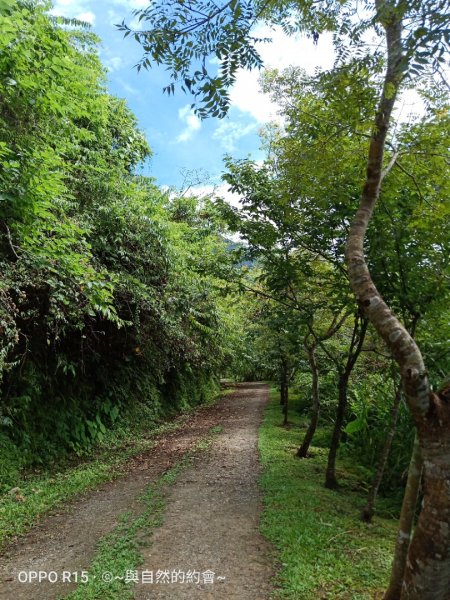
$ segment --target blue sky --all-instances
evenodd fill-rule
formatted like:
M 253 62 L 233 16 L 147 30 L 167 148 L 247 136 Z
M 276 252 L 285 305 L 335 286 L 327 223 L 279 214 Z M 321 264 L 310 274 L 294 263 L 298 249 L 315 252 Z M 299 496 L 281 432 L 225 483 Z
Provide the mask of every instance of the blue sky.
M 146 174 L 153 176 L 159 185 L 182 189 L 187 173 L 197 174 L 199 181 L 196 189 L 201 192 L 210 192 L 214 186 L 223 196 L 227 196 L 225 185 L 220 186 L 224 154 L 230 154 L 236 158 L 251 156 L 255 161 L 263 158 L 258 133 L 265 123 L 277 118 L 277 106 L 259 91 L 259 72 L 240 71 L 230 93 L 231 105 L 228 117 L 222 120 L 210 119 L 201 122 L 190 109 L 192 98 L 179 91 L 171 98 L 162 93 L 162 88 L 170 81 L 164 67 L 157 67 L 138 73 L 134 66 L 142 55 L 140 45 L 129 37 L 124 39 L 122 33 L 114 26 L 124 19 L 130 27 L 140 28 L 132 13 L 133 9 L 145 8 L 150 0 L 54 0 L 53 13 L 88 21 L 101 39 L 100 56 L 108 71 L 108 85 L 111 93 L 127 100 L 128 104 L 137 117 L 140 127 L 145 133 L 154 155 L 145 169 Z M 334 56 L 331 35 L 321 35 L 317 46 L 307 37 L 286 37 L 279 28 L 259 25 L 254 33 L 259 38 L 271 38 L 273 42 L 259 45 L 259 50 L 265 66 L 282 69 L 290 65 L 300 66 L 312 74 L 316 67 L 331 68 Z M 420 104 L 415 94 L 407 92 L 399 108 L 398 116 L 403 120 Z
M 54 0 L 54 13 L 87 21 L 102 40 L 100 55 L 104 64 L 108 69 L 108 84 L 110 92 L 126 100 L 138 119 L 140 127 L 145 133 L 153 152 L 153 157 L 145 172 L 156 178 L 158 184 L 179 188 L 183 186 L 186 173 L 196 171 L 203 185 L 219 184 L 223 156 L 228 153 L 235 157 L 245 157 L 249 155 L 257 161 L 262 158 L 258 133 L 261 127 L 276 115 L 276 106 L 271 103 L 269 98 L 261 94 L 258 87 L 258 72 L 240 72 L 231 94 L 232 105 L 228 117 L 222 120 L 210 119 L 201 122 L 190 110 L 191 97 L 179 92 L 170 97 L 162 93 L 162 87 L 168 83 L 168 77 L 163 67 L 139 72 L 134 67 L 141 55 L 141 48 L 133 39 L 125 38 L 115 25 L 125 19 L 127 23 L 133 25 L 133 9 L 146 7 L 148 0 Z M 262 45 L 260 49 L 266 65 L 281 68 L 295 63 L 311 71 L 317 66 L 331 67 L 333 54 L 330 39 L 323 35 L 317 47 L 307 38 L 288 38 L 277 29 L 264 28 L 257 33 L 264 37 L 272 37 L 273 43 Z

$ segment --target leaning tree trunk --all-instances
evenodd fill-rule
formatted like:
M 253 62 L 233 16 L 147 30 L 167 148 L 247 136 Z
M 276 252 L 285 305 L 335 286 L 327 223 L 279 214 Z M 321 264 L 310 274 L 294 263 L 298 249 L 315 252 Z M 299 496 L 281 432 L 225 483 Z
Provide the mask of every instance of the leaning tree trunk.
M 422 470 L 422 460 L 417 435 L 414 441 L 412 454 L 408 471 L 408 476 L 401 510 L 399 528 L 395 549 L 390 581 L 388 589 L 383 600 L 400 600 L 404 574 L 411 537 L 420 485 Z
M 402 389 L 401 384 L 397 387 L 391 411 L 391 422 L 378 463 L 376 472 L 368 494 L 367 502 L 362 511 L 361 517 L 364 522 L 371 523 L 375 512 L 375 502 L 382 479 L 389 455 L 396 429 L 400 408 L 402 393 Z
M 359 208 L 351 225 L 346 250 L 346 259 L 351 286 L 365 314 L 386 343 L 399 366 L 407 402 L 416 425 L 418 438 L 424 465 L 424 502 L 408 553 L 401 600 L 450 600 L 450 411 L 446 390 L 440 394 L 431 394 L 426 370 L 420 350 L 405 328 L 393 314 L 380 295 L 372 281 L 365 259 L 363 247 L 365 234 L 378 197 L 382 178 L 383 153 L 392 110 L 403 77 L 406 61 L 402 51 L 402 23 L 398 7 L 385 0 L 376 0 L 380 20 L 385 28 L 388 58 L 383 90 L 376 116 L 370 144 L 366 179 Z
M 310 347 L 305 344 L 308 355 L 308 361 L 311 369 L 312 377 L 312 410 L 311 419 L 306 433 L 301 446 L 300 447 L 297 452 L 297 457 L 304 458 L 307 456 L 309 448 L 316 430 L 320 413 L 320 403 L 319 380 L 319 372 L 316 354 L 316 345 L 314 342 Z

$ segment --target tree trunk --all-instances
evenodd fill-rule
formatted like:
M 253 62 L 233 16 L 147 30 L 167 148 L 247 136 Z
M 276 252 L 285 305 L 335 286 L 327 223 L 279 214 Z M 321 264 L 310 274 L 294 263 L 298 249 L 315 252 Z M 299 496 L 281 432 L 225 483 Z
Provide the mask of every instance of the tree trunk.
M 344 421 L 347 404 L 347 389 L 350 372 L 344 371 L 339 377 L 338 392 L 339 390 L 338 401 L 338 406 L 336 414 L 336 419 L 329 451 L 327 467 L 326 471 L 325 488 L 334 489 L 338 487 L 335 469 L 337 453 L 339 446 L 342 433 L 342 428 Z
M 391 411 L 391 422 L 378 463 L 377 469 L 368 494 L 367 502 L 362 511 L 361 517 L 364 522 L 371 523 L 375 510 L 375 502 L 382 479 L 389 455 L 397 424 L 402 394 L 401 384 L 397 387 Z
M 289 392 L 288 383 L 286 382 L 283 387 L 284 387 L 283 411 L 284 418 L 283 421 L 283 425 L 287 425 L 288 423 L 288 410 Z
M 347 405 L 347 396 L 348 382 L 354 366 L 361 352 L 367 328 L 367 320 L 356 313 L 354 320 L 354 324 L 351 341 L 348 352 L 345 368 L 340 372 L 338 386 L 338 405 L 335 424 L 329 451 L 326 473 L 325 486 L 330 489 L 335 489 L 338 485 L 336 477 L 335 469 L 337 453 L 340 443 Z
M 308 354 L 308 361 L 311 369 L 312 377 L 312 410 L 311 419 L 308 428 L 301 446 L 300 447 L 297 452 L 297 457 L 304 458 L 307 456 L 309 448 L 316 430 L 320 413 L 319 373 L 316 354 L 316 344 L 312 344 L 311 346 L 305 346 Z
M 418 438 L 424 465 L 424 505 L 409 549 L 401 596 L 401 600 L 450 600 L 450 479 L 450 413 L 447 389 L 440 395 L 430 393 L 427 373 L 420 350 L 405 328 L 393 314 L 380 295 L 372 280 L 364 256 L 364 237 L 377 200 L 383 175 L 382 170 L 384 149 L 390 118 L 407 63 L 402 50 L 402 21 L 400 7 L 388 0 L 376 0 L 377 20 L 385 27 L 387 47 L 387 68 L 380 102 L 376 115 L 370 143 L 366 179 L 359 208 L 351 225 L 347 244 L 346 255 L 350 284 L 362 309 L 389 348 L 400 369 L 407 402 L 417 427 Z
M 425 418 L 418 426 L 418 435 L 424 468 L 424 495 L 422 508 L 409 549 L 404 578 L 401 600 L 450 600 L 450 432 L 450 416 L 449 412 L 450 394 L 450 385 L 447 388 L 431 396 L 431 407 Z
M 417 436 L 415 437 L 405 490 L 400 517 L 399 530 L 397 538 L 391 575 L 389 586 L 383 600 L 400 600 L 404 574 L 410 542 L 420 484 L 422 469 L 422 459 Z
M 287 425 L 288 421 L 288 405 L 289 393 L 288 384 L 289 386 L 288 379 L 288 367 L 287 362 L 283 361 L 282 363 L 281 380 L 281 394 L 280 403 L 282 406 L 282 413 L 284 417 L 283 420 L 283 425 Z

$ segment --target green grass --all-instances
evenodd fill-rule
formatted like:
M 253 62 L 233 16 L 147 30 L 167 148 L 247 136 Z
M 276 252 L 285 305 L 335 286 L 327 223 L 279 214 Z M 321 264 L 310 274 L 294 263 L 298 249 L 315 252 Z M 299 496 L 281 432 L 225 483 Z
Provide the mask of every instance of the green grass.
M 97 550 L 88 573 L 88 582 L 80 584 L 74 592 L 67 596 L 67 600 L 129 600 L 133 598 L 133 583 L 127 582 L 124 578 L 127 571 L 135 571 L 142 563 L 141 547 L 150 539 L 153 530 L 162 525 L 166 506 L 165 497 L 167 487 L 175 484 L 180 473 L 192 464 L 194 456 L 210 447 L 214 440 L 215 434 L 220 433 L 221 427 L 217 426 L 210 429 L 209 434 L 197 442 L 192 450 L 185 455 L 169 470 L 162 475 L 159 479 L 148 486 L 141 498 L 144 508 L 143 512 L 137 517 L 133 518 L 130 513 L 124 513 L 121 517 L 117 526 L 112 532 L 101 539 L 98 545 Z M 104 581 L 104 573 L 112 574 L 111 581 Z
M 155 445 L 155 436 L 181 429 L 184 425 L 188 415 L 194 408 L 172 420 L 164 423 L 147 422 L 137 420 L 123 427 L 109 431 L 104 440 L 90 456 L 60 464 L 53 468 L 34 473 L 28 473 L 18 484 L 16 488 L 0 496 L 0 550 L 11 537 L 23 535 L 45 514 L 78 495 L 88 491 L 105 482 L 111 481 L 126 472 L 127 460 L 149 450 Z M 205 405 L 213 404 L 213 400 Z
M 217 434 L 222 432 L 223 430 L 223 426 L 219 425 L 218 425 L 211 428 L 211 433 L 217 433 Z
M 272 389 L 270 403 L 260 430 L 259 445 L 263 467 L 261 483 L 264 495 L 264 510 L 261 527 L 263 533 L 275 546 L 280 566 L 275 582 L 276 590 L 273 597 L 297 600 L 331 599 L 350 600 L 365 600 L 379 597 L 386 585 L 389 574 L 394 541 L 397 530 L 397 521 L 377 518 L 374 525 L 369 526 L 359 521 L 359 514 L 365 498 L 358 489 L 357 476 L 338 463 L 338 476 L 342 487 L 337 491 L 326 490 L 323 485 L 327 453 L 325 448 L 312 446 L 312 458 L 299 459 L 294 455 L 306 430 L 298 425 L 305 420 L 292 405 L 289 419 L 294 425 L 287 429 L 280 426 L 282 419 L 277 393 Z M 318 439 L 326 437 L 319 430 Z

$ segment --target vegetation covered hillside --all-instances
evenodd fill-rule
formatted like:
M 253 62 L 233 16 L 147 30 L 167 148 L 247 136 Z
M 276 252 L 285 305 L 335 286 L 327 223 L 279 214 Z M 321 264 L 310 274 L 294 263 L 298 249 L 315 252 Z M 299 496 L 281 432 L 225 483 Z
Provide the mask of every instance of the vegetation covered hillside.
M 0 437 L 7 459 L 1 474 L 1 486 L 13 485 L 18 468 L 56 458 L 68 450 L 82 453 L 103 437 L 106 429 L 137 403 L 146 415 L 158 418 L 170 407 L 185 408 L 203 401 L 213 394 L 225 356 L 226 327 L 218 300 L 216 277 L 228 260 L 212 205 L 191 199 L 175 198 L 157 188 L 150 179 L 137 174 L 138 166 L 151 155 L 149 146 L 125 102 L 106 93 L 105 71 L 98 59 L 95 36 L 74 23 L 48 16 L 46 4 L 22 2 L 2 14 L 0 50 L 1 271 L 0 292 L 1 330 L 1 400 Z

